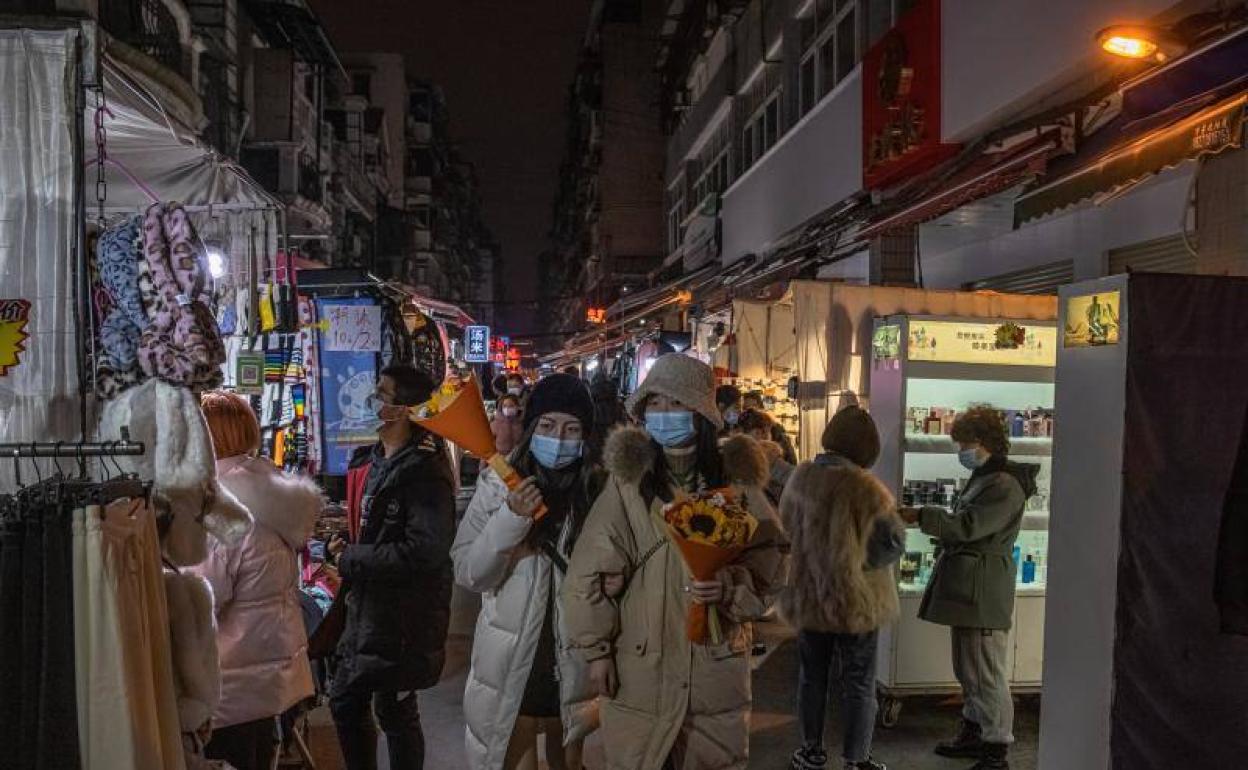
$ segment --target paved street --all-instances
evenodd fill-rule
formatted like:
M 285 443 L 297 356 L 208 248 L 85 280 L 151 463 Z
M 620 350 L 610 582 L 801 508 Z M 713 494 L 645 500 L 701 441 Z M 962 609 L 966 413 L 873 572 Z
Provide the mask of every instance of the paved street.
M 774 625 L 767 625 L 766 634 L 776 642 L 755 673 L 755 705 L 751 727 L 751 767 L 760 770 L 784 770 L 798 735 L 792 710 L 797 676 L 796 648 L 788 633 Z M 445 676 L 439 686 L 421 695 L 422 720 L 427 737 L 429 770 L 464 770 L 461 700 L 466 674 L 475 604 L 473 596 L 457 592 L 453 633 Z M 941 759 L 931 753 L 932 744 L 949 733 L 957 717 L 957 705 L 932 698 L 909 699 L 896 729 L 877 731 L 876 756 L 895 770 L 963 770 L 971 763 Z M 1015 770 L 1034 770 L 1038 724 L 1038 701 L 1032 697 L 1019 702 L 1018 744 L 1012 757 Z M 315 714 L 313 744 L 319 770 L 337 770 L 341 767 L 326 709 Z M 604 766 L 600 747 L 592 740 L 587 752 L 587 767 L 596 770 Z M 839 727 L 829 725 L 829 740 L 835 742 Z

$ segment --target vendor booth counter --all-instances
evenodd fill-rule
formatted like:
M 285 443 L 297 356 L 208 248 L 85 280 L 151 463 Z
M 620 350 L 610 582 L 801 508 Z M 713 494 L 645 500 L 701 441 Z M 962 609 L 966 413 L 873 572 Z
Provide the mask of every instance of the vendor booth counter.
M 957 415 L 975 406 L 989 406 L 1001 412 L 1010 434 L 1012 461 L 1038 466 L 1038 492 L 1029 499 L 1014 557 L 1017 577 L 1015 610 L 1007 665 L 1012 690 L 1019 693 L 1038 692 L 1042 681 L 1052 436 L 1054 424 L 1054 369 L 1058 334 L 1053 321 L 958 318 L 904 315 L 876 319 L 872 345 L 871 412 L 880 431 L 882 452 L 874 471 L 904 506 L 952 507 L 971 474 L 958 462 L 958 446 L 949 434 Z M 960 690 L 952 668 L 949 628 L 919 620 L 919 608 L 939 555 L 939 543 L 917 529 L 909 529 L 898 573 L 901 613 L 898 623 L 881 631 L 878 680 L 886 697 L 881 712 L 886 726 L 896 723 L 904 695 L 954 693 Z

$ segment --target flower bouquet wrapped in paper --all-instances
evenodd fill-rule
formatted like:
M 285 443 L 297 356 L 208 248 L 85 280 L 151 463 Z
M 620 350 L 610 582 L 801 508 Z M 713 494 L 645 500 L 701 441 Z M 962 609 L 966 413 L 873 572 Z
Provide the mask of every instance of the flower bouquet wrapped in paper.
M 488 464 L 511 490 L 523 482 L 519 475 L 497 450 L 478 384 L 474 377 L 461 378 L 449 377 L 426 402 L 409 408 L 411 422 L 458 445 Z M 547 511 L 543 505 L 533 517 L 539 521 Z
M 676 500 L 664 507 L 664 515 L 672 542 L 678 547 L 692 577 L 699 581 L 713 580 L 718 572 L 737 558 L 752 538 L 758 526 L 758 520 L 744 509 L 731 489 L 718 489 Z M 696 604 L 690 608 L 687 627 L 688 638 L 695 644 L 722 644 L 722 632 L 716 607 Z

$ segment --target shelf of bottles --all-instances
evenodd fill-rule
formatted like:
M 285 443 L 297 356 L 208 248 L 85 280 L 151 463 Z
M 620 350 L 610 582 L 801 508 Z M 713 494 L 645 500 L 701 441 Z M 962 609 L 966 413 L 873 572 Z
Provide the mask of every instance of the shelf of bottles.
M 997 410 L 1009 431 L 1011 460 L 1037 466 L 1037 492 L 1026 503 L 1021 530 L 1014 553 L 1019 593 L 1043 592 L 1047 578 L 1047 554 L 1052 440 L 1054 421 L 1054 385 L 1049 382 L 1017 382 L 914 378 L 907 380 L 905 411 L 903 415 L 904 445 L 901 503 L 908 506 L 954 507 L 971 474 L 957 460 L 958 445 L 949 434 L 958 415 L 970 408 L 987 406 Z M 925 591 L 940 549 L 936 541 L 915 528 L 907 531 L 906 551 L 899 569 L 900 588 L 905 593 Z
M 798 446 L 798 436 L 800 421 L 800 411 L 797 400 L 789 397 L 787 381 L 765 378 L 733 378 L 725 382 L 735 385 L 744 395 L 755 391 L 763 393 L 764 410 L 785 430 L 794 446 Z

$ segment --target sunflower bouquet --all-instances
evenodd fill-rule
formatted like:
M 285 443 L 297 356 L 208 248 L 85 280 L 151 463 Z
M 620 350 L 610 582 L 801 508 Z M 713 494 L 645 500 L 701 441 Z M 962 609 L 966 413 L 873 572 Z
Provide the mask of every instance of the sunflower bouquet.
M 678 548 L 692 576 L 699 581 L 711 581 L 719 571 L 737 558 L 752 538 L 758 526 L 758 520 L 747 511 L 730 489 L 718 489 L 680 499 L 664 507 L 664 515 L 671 539 Z M 690 608 L 687 626 L 688 639 L 696 644 L 722 644 L 722 633 L 717 607 L 695 604 Z
M 415 419 L 427 419 L 443 412 L 464 391 L 467 381 L 452 377 L 448 377 L 443 383 L 432 395 L 428 400 L 412 408 L 412 414 Z
M 481 396 L 479 386 L 473 376 L 464 378 L 448 377 L 426 402 L 408 408 L 411 421 L 431 432 L 453 442 L 486 463 L 510 489 L 514 489 L 524 481 L 518 473 L 497 450 Z M 534 520 L 540 520 L 547 510 L 543 504 L 534 514 Z

